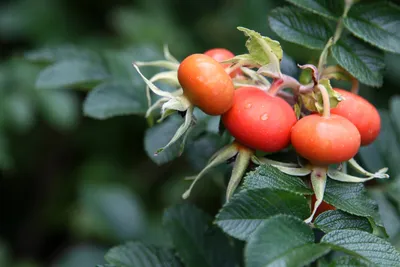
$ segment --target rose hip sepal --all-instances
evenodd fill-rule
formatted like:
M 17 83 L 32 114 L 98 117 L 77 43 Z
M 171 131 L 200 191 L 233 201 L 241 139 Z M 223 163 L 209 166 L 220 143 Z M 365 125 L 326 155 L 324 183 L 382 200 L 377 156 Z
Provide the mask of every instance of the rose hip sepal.
M 184 122 L 178 129 L 173 137 L 166 146 L 157 150 L 155 154 L 159 153 L 183 137 L 183 141 L 180 150 L 182 154 L 185 142 L 191 128 L 195 125 L 196 120 L 193 115 L 193 110 L 196 106 L 208 115 L 220 115 L 227 111 L 233 103 L 234 87 L 233 83 L 229 75 L 225 71 L 222 65 L 209 56 L 201 54 L 193 54 L 184 59 L 180 64 L 175 62 L 175 60 L 169 53 L 165 52 L 166 61 L 152 62 L 146 64 L 141 62 L 140 65 L 161 66 L 172 66 L 177 67 L 177 72 L 172 76 L 168 73 L 167 77 L 154 75 L 149 81 L 140 71 L 138 65 L 134 63 L 133 65 L 150 90 L 161 97 L 156 103 L 149 107 L 145 117 L 150 117 L 152 112 L 161 107 L 161 117 L 158 122 L 177 111 L 184 112 L 185 116 Z M 171 93 L 160 89 L 152 82 L 161 80 L 177 84 L 182 87 Z M 151 103 L 149 94 L 148 98 Z
M 226 146 L 217 152 L 210 158 L 209 162 L 198 175 L 192 178 L 193 180 L 189 188 L 182 196 L 185 199 L 189 197 L 196 183 L 207 171 L 216 166 L 224 163 L 233 158 L 235 159 L 231 176 L 227 187 L 226 194 L 226 201 L 228 201 L 235 191 L 245 173 L 252 156 L 253 156 L 254 152 L 253 150 L 235 141 L 231 144 Z

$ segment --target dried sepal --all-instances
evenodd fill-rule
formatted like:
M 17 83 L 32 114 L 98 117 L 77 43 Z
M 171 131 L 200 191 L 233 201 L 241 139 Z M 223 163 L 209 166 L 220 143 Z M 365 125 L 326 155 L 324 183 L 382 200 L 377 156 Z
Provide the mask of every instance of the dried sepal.
M 250 162 L 250 160 L 254 152 L 251 150 L 240 147 L 237 155 L 235 161 L 231 176 L 227 187 L 226 194 L 226 202 L 228 202 L 231 197 L 239 184 L 242 178 L 245 173 L 248 166 Z
M 313 169 L 311 173 L 311 182 L 316 198 L 316 202 L 314 203 L 314 207 L 310 217 L 309 217 L 303 221 L 306 223 L 311 223 L 319 206 L 320 206 L 323 200 L 326 184 L 327 176 L 327 172 L 326 168 L 318 167 L 313 167 Z
M 236 145 L 235 144 L 231 144 L 218 151 L 212 158 L 212 159 L 205 167 L 194 179 L 189 188 L 182 196 L 182 198 L 187 199 L 190 195 L 191 191 L 195 185 L 202 177 L 206 172 L 212 168 L 225 162 L 233 157 L 238 153 L 238 149 Z
M 359 173 L 364 175 L 367 176 L 373 176 L 376 178 L 389 178 L 389 175 L 387 174 L 388 168 L 386 167 L 381 169 L 374 173 L 369 172 L 366 170 L 355 161 L 354 158 L 353 158 L 348 161 L 348 162 L 351 167 Z

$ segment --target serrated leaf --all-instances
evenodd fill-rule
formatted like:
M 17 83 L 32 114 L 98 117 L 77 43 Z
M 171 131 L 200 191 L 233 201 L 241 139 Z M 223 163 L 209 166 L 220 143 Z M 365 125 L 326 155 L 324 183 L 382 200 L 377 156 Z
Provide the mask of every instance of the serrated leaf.
M 369 193 L 372 197 L 377 203 L 379 208 L 379 212 L 382 219 L 383 224 L 387 233 L 390 238 L 395 238 L 400 232 L 400 219 L 397 211 L 393 204 L 389 201 L 386 195 L 383 191 L 377 190 L 370 190 Z
M 262 66 L 267 64 L 271 62 L 271 60 L 268 55 L 265 51 L 264 43 L 270 48 L 272 53 L 276 56 L 279 61 L 283 58 L 283 51 L 279 42 L 271 39 L 271 38 L 263 36 L 257 32 L 243 27 L 238 27 L 239 30 L 245 33 L 249 38 L 246 42 L 246 46 L 252 59 L 260 65 Z
M 329 39 L 333 34 L 331 27 L 327 21 L 323 18 L 316 16 L 311 13 L 307 12 L 291 7 L 275 8 L 270 14 L 268 18 L 272 30 L 278 34 L 278 36 L 287 41 L 301 45 L 309 48 L 322 50 Z
M 249 189 L 259 189 L 266 188 L 282 190 L 288 191 L 293 193 L 302 194 L 312 194 L 313 192 L 299 177 L 288 175 L 280 171 L 276 168 L 270 165 L 263 164 L 258 167 L 255 171 L 250 172 L 245 176 L 243 186 Z
M 378 266 L 398 266 L 400 259 L 400 253 L 387 241 L 369 233 L 357 230 L 337 230 L 329 233 L 321 239 L 321 243 L 330 245 L 332 249 L 342 251 L 352 255 L 361 257 L 367 261 L 375 264 Z
M 97 84 L 109 78 L 109 75 L 106 69 L 100 64 L 96 62 L 81 60 L 64 60 L 49 66 L 42 70 L 37 78 L 35 88 L 40 89 L 80 88 L 88 89 L 93 87 Z
M 285 0 L 297 6 L 306 10 L 325 17 L 329 19 L 337 20 L 342 14 L 344 8 L 344 4 L 342 0 L 338 0 L 334 1 L 330 0 Z
M 354 5 L 350 10 L 347 17 L 344 20 L 344 24 L 348 30 L 352 32 L 356 36 L 373 45 L 383 50 L 394 53 L 400 54 L 400 8 L 392 3 L 385 1 L 378 1 L 380 2 L 366 4 L 362 3 Z
M 24 53 L 24 58 L 29 61 L 37 63 L 54 63 L 60 61 L 75 59 L 80 60 L 84 60 L 94 62 L 101 64 L 101 59 L 99 55 L 93 51 L 89 49 L 69 44 L 59 46 L 55 47 L 46 47 Z
M 152 127 L 146 130 L 144 140 L 144 147 L 147 154 L 156 164 L 161 165 L 171 161 L 179 156 L 181 144 L 184 138 L 181 138 L 176 142 L 160 153 L 155 156 L 155 152 L 161 147 L 165 146 L 171 139 L 180 125 L 181 125 L 182 121 L 179 117 L 173 116 L 159 124 Z
M 85 115 L 97 119 L 107 119 L 116 116 L 139 114 L 145 114 L 147 107 L 147 101 L 144 92 L 144 88 L 141 88 L 139 85 L 121 81 L 114 81 L 100 84 L 88 93 L 83 105 L 83 111 Z
M 336 259 L 329 264 L 329 267 L 374 267 L 377 265 L 373 264 L 372 264 L 366 261 L 361 258 L 354 257 L 350 256 L 343 256 L 341 257 Z
M 284 266 L 299 267 L 305 266 L 314 261 L 330 251 L 329 246 L 314 243 L 314 234 L 309 226 L 299 219 L 291 216 L 283 215 L 279 215 L 271 218 L 263 222 L 263 223 L 250 238 L 245 249 L 245 262 L 248 267 Z
M 105 256 L 106 261 L 111 264 L 117 267 L 177 267 L 182 266 L 179 260 L 175 256 L 172 250 L 164 248 L 159 248 L 155 246 L 151 245 L 147 245 L 140 242 L 130 242 L 110 249 Z
M 317 217 L 314 222 L 314 225 L 326 233 L 336 230 L 350 229 L 366 231 L 367 232 L 372 232 L 372 228 L 368 220 L 364 217 L 355 216 L 345 212 L 338 210 L 330 210 L 325 212 L 324 212 Z
M 243 240 L 247 240 L 264 220 L 272 216 L 279 214 L 286 214 L 291 215 L 305 219 L 309 215 L 310 211 L 308 204 L 305 197 L 290 192 L 279 190 L 275 190 L 267 188 L 259 189 L 243 190 L 237 194 L 227 203 L 223 207 L 216 217 L 216 223 L 227 233 L 236 238 Z
M 323 200 L 339 209 L 349 213 L 355 215 L 368 218 L 373 220 L 377 225 L 382 226 L 381 220 L 378 211 L 378 207 L 375 201 L 368 196 L 364 187 L 363 183 L 349 183 L 339 182 L 328 179 L 325 191 L 324 198 Z
M 382 73 L 384 66 L 383 53 L 365 43 L 349 37 L 350 38 L 340 39 L 331 49 L 332 55 L 339 65 L 341 66 L 361 82 L 367 85 L 374 86 L 381 86 L 383 82 L 383 77 Z
M 164 213 L 163 223 L 165 227 L 172 239 L 173 243 L 178 255 L 186 267 L 231 267 L 237 264 L 234 256 L 234 250 L 228 239 L 218 227 L 211 225 L 211 217 L 190 204 L 182 204 L 168 209 Z

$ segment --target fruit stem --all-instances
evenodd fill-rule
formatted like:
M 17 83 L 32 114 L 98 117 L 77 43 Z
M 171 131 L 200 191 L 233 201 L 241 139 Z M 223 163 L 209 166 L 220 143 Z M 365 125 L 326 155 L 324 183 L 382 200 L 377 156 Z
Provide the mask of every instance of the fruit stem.
M 294 78 L 290 76 L 282 74 L 281 78 L 274 79 L 272 83 L 270 89 L 269 87 L 268 93 L 273 96 L 274 96 L 281 90 L 285 88 L 290 88 L 294 90 L 296 94 L 299 92 L 302 85 Z
M 317 87 L 320 91 L 322 95 L 323 103 L 323 117 L 330 117 L 330 104 L 329 95 L 326 89 L 322 84 L 318 84 Z
M 351 92 L 355 94 L 358 94 L 359 92 L 359 81 L 355 78 L 353 78 L 352 81 L 352 85 Z

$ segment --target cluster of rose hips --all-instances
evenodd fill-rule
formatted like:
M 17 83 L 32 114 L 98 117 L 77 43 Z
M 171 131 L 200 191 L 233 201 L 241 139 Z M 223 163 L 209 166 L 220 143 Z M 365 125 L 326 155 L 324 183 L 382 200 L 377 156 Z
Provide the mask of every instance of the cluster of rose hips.
M 148 87 L 148 96 L 150 100 L 150 90 L 161 97 L 150 107 L 146 116 L 150 116 L 155 109 L 160 108 L 162 115 L 160 121 L 175 111 L 186 112 L 185 121 L 167 146 L 156 152 L 158 153 L 181 138 L 186 138 L 195 121 L 193 117 L 193 110 L 195 106 L 210 116 L 221 116 L 221 121 L 235 141 L 219 151 L 210 159 L 209 163 L 195 179 L 184 197 L 188 197 L 195 183 L 208 169 L 235 157 L 235 161 L 230 181 L 227 190 L 227 201 L 234 192 L 246 170 L 250 161 L 259 164 L 270 164 L 282 171 L 291 175 L 304 176 L 311 174 L 311 183 L 314 190 L 313 213 L 306 221 L 311 221 L 323 199 L 327 175 L 333 179 L 346 182 L 362 182 L 375 178 L 387 178 L 386 169 L 371 173 L 363 169 L 353 159 L 360 147 L 372 143 L 377 137 L 381 128 L 379 112 L 366 100 L 355 93 L 335 88 L 329 92 L 316 68 L 312 66 L 303 66 L 313 69 L 313 78 L 310 84 L 302 85 L 293 78 L 270 69 L 257 66 L 239 56 L 234 62 L 235 55 L 226 49 L 216 48 L 201 54 L 192 54 L 179 63 L 166 49 L 165 54 L 166 60 L 154 63 L 136 62 L 134 66 L 145 81 Z M 257 158 L 254 152 L 274 153 L 286 148 L 291 144 L 305 164 L 295 164 L 278 162 L 264 158 Z M 149 80 L 140 73 L 139 66 L 162 66 L 170 70 L 158 74 Z M 348 162 L 366 177 L 362 178 L 351 176 L 340 171 L 340 166 L 344 162 Z M 178 89 L 174 92 L 161 91 L 154 83 L 162 81 L 175 85 Z M 318 109 L 308 111 L 301 96 L 306 94 L 312 96 Z M 332 92 L 339 101 L 335 107 L 331 108 L 330 99 Z M 282 90 L 286 88 L 293 89 L 293 95 Z M 267 51 L 273 63 L 276 57 Z M 338 164 L 339 168 L 330 169 L 331 165 Z M 318 104 L 318 97 L 321 97 L 322 105 Z M 272 78 L 271 84 L 264 76 Z

